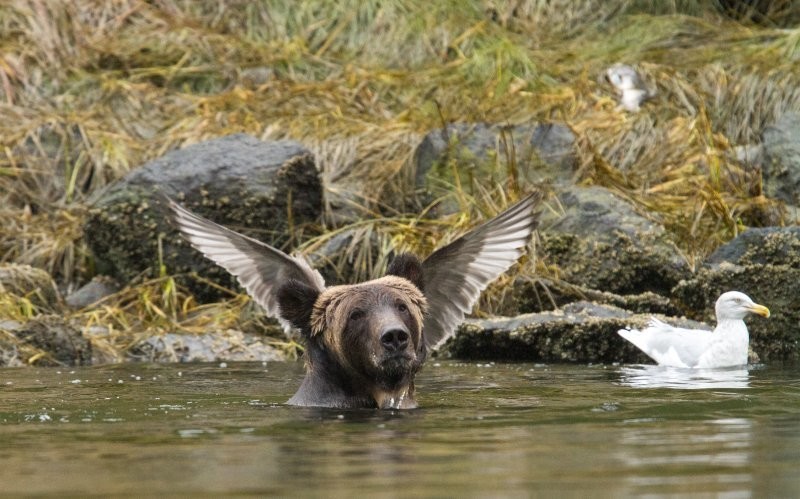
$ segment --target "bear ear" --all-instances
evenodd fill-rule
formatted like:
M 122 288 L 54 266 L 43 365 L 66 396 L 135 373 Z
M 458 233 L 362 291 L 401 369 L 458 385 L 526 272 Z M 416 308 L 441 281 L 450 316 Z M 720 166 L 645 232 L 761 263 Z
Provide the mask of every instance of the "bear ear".
M 319 295 L 317 290 L 295 279 L 289 279 L 278 289 L 277 296 L 280 317 L 286 321 L 306 335 L 310 335 L 311 327 L 310 321 L 313 307 Z
M 415 255 L 408 253 L 401 253 L 395 257 L 389 265 L 387 271 L 387 275 L 392 275 L 404 278 L 412 282 L 420 291 L 424 292 L 424 283 L 422 269 L 422 265 L 420 261 Z

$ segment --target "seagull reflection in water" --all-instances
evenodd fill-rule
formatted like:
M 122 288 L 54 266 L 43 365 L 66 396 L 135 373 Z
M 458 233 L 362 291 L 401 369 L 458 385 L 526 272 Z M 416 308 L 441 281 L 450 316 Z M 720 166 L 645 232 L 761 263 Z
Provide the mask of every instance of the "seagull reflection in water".
M 620 371 L 620 385 L 641 388 L 666 388 L 691 390 L 692 389 L 734 389 L 749 388 L 749 370 L 744 367 L 707 369 L 682 368 L 654 365 L 621 366 Z

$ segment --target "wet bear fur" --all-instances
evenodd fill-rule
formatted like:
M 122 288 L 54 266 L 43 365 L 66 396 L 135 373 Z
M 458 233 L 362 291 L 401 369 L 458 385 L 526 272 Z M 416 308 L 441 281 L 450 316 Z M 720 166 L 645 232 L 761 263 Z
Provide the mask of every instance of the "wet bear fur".
M 299 281 L 289 280 L 280 287 L 277 294 L 281 317 L 301 331 L 306 344 L 305 357 L 306 375 L 299 389 L 289 401 L 292 405 L 346 408 L 413 408 L 417 406 L 414 394 L 414 378 L 426 359 L 427 353 L 422 329 L 426 307 L 426 300 L 421 290 L 421 267 L 416 258 L 403 256 L 394 260 L 387 276 L 359 284 L 330 287 L 320 292 Z

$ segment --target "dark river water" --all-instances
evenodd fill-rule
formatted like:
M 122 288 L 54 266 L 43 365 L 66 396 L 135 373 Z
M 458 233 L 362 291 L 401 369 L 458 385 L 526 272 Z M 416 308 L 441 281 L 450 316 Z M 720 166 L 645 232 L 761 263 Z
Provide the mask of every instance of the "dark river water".
M 352 497 L 529 497 L 633 496 L 686 494 L 733 497 L 800 497 L 800 366 L 756 366 L 749 369 L 702 372 L 644 366 L 598 366 L 458 363 L 430 362 L 418 379 L 419 409 L 410 411 L 332 410 L 297 408 L 282 405 L 299 385 L 303 363 L 231 363 L 220 365 L 123 365 L 68 369 L 0 369 L 0 495 L 254 495 Z

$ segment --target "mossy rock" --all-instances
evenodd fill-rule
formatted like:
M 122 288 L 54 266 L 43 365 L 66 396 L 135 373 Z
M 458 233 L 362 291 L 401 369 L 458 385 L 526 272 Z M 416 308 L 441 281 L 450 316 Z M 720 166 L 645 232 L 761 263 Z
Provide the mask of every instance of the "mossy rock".
M 286 360 L 286 356 L 278 349 L 270 345 L 264 340 L 263 336 L 250 334 L 235 330 L 229 330 L 219 333 L 191 334 L 168 333 L 168 334 L 152 336 L 133 346 L 129 352 L 129 356 L 139 361 L 154 362 L 208 362 L 231 361 L 257 361 L 261 362 Z
M 178 234 L 162 196 L 169 195 L 189 209 L 216 222 L 278 247 L 299 242 L 303 227 L 318 220 L 322 209 L 322 189 L 313 155 L 299 143 L 288 141 L 264 142 L 243 134 L 236 134 L 196 144 L 167 154 L 133 171 L 94 200 L 84 235 L 97 260 L 97 272 L 110 275 L 124 284 L 140 276 L 159 276 L 161 264 L 171 274 L 194 272 L 227 288 L 236 287 L 233 277 L 198 253 Z M 183 283 L 191 288 L 201 300 L 216 300 L 222 296 L 218 289 L 187 278 Z
M 24 360 L 28 363 L 42 366 L 75 365 L 88 365 L 92 363 L 92 347 L 90 341 L 83 336 L 80 330 L 63 317 L 56 315 L 42 315 L 25 323 L 13 332 L 19 342 L 40 351 L 34 356 Z
M 416 189 L 420 193 L 423 207 L 432 201 L 451 194 L 454 185 L 462 185 L 468 193 L 476 183 L 482 185 L 501 185 L 510 180 L 526 184 L 571 182 L 577 167 L 577 155 L 574 134 L 566 125 L 553 123 L 529 123 L 511 126 L 457 123 L 428 133 L 416 148 L 414 155 L 415 179 Z M 453 199 L 445 199 L 439 209 L 439 213 L 454 213 L 458 208 Z
M 61 299 L 54 281 L 48 272 L 28 265 L 12 264 L 0 264 L 0 293 L 9 293 L 27 300 L 37 309 L 53 311 L 59 307 Z
M 512 288 L 514 309 L 503 311 L 508 314 L 518 314 L 535 313 L 553 310 L 574 302 L 588 300 L 599 304 L 615 306 L 634 313 L 643 314 L 661 314 L 669 316 L 681 315 L 680 310 L 670 298 L 649 291 L 637 294 L 622 295 L 567 283 L 563 281 L 555 281 L 544 279 L 518 278 L 514 283 Z
M 558 193 L 558 204 L 564 211 L 558 212 L 543 210 L 539 230 L 541 237 L 541 253 L 548 263 L 557 265 L 563 280 L 583 287 L 621 294 L 637 294 L 648 292 L 665 295 L 682 279 L 690 275 L 689 269 L 663 227 L 637 214 L 631 205 L 602 187 L 570 187 Z
M 94 277 L 91 281 L 69 295 L 65 299 L 67 306 L 73 309 L 81 309 L 97 302 L 119 291 L 120 287 L 118 283 L 113 279 L 107 276 L 100 275 Z
M 546 362 L 611 363 L 653 363 L 650 359 L 635 347 L 617 334 L 617 330 L 628 327 L 644 327 L 650 319 L 650 314 L 634 314 L 616 307 L 587 302 L 576 302 L 557 311 L 506 318 L 468 320 L 459 327 L 457 334 L 442 347 L 440 355 L 463 359 L 484 360 Z M 678 326 L 699 328 L 705 325 L 684 319 L 668 318 L 669 322 Z
M 770 318 L 752 317 L 746 319 L 750 336 L 750 346 L 762 361 L 779 360 L 800 360 L 800 269 L 786 265 L 761 264 L 743 265 L 736 265 L 725 263 L 715 268 L 703 269 L 691 279 L 683 281 L 674 288 L 673 295 L 695 319 L 714 323 L 714 305 L 717 298 L 724 292 L 734 290 L 744 292 L 755 301 L 770 308 L 772 314 Z
M 750 228 L 712 253 L 704 263 L 709 266 L 714 267 L 726 262 L 741 265 L 787 265 L 793 268 L 800 269 L 800 227 L 793 226 L 791 227 L 780 227 Z
M 800 204 L 800 114 L 793 112 L 786 112 L 777 122 L 765 128 L 763 135 L 765 161 L 763 165 L 764 192 L 770 197 L 780 199 L 789 204 L 796 206 Z

